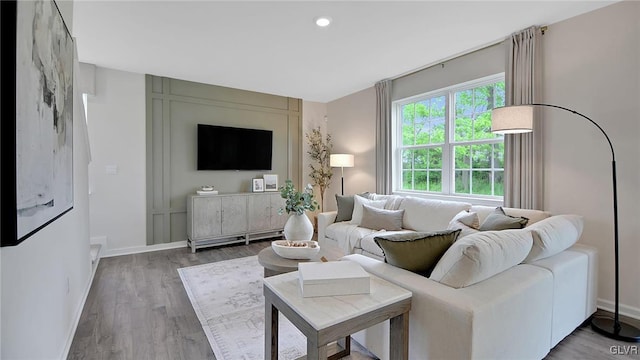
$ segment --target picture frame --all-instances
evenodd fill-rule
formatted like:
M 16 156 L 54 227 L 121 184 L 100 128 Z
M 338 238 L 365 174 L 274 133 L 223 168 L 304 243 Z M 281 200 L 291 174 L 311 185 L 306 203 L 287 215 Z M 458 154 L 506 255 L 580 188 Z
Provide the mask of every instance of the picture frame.
M 276 174 L 265 174 L 264 176 L 263 174 L 264 184 L 264 191 L 269 192 L 274 192 L 278 191 L 278 175 Z
M 263 192 L 265 191 L 264 186 L 264 179 L 260 178 L 253 178 L 252 181 L 252 192 Z
M 1 33 L 0 44 L 3 54 L 0 68 L 2 83 L 0 93 L 1 102 L 0 143 L 1 164 L 0 186 L 2 229 L 0 246 L 15 246 L 39 231 L 71 210 L 74 204 L 73 163 L 73 88 L 74 48 L 73 39 L 54 0 L 20 1 L 0 1 L 3 28 Z M 49 49 L 44 52 L 37 49 Z

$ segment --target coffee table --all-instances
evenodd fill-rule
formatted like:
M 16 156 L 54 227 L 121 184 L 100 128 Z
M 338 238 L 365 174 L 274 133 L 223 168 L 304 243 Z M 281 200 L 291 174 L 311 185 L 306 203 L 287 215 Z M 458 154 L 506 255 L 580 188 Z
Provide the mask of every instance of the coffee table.
M 324 256 L 328 261 L 336 260 L 345 255 L 343 253 L 339 248 L 330 246 L 323 246 L 317 254 L 309 260 L 297 259 L 288 259 L 281 257 L 275 253 L 271 247 L 268 247 L 260 251 L 258 255 L 258 261 L 264 268 L 264 278 L 271 276 L 285 273 L 297 270 L 299 262 L 318 262 Z
M 335 359 L 348 355 L 350 335 L 380 322 L 390 319 L 390 359 L 408 359 L 409 320 L 412 292 L 371 274 L 370 294 L 360 295 L 330 296 L 303 298 L 300 293 L 298 271 L 265 278 L 263 289 L 265 300 L 265 359 L 278 359 L 278 317 L 280 312 L 290 320 L 307 338 L 307 359 Z M 330 342 L 346 340 L 346 351 L 328 357 L 327 346 Z

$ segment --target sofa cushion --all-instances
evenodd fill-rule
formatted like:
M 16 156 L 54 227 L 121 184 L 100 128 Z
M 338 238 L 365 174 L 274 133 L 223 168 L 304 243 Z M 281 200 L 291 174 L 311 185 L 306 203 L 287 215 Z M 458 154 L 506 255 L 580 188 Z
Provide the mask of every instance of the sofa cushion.
M 359 225 L 362 220 L 363 208 L 363 204 L 365 204 L 375 208 L 382 209 L 387 201 L 385 200 L 370 200 L 360 196 L 354 196 L 354 207 L 351 220 L 351 224 Z
M 455 288 L 465 287 L 482 281 L 506 270 L 522 262 L 531 250 L 533 239 L 530 231 L 523 230 L 484 231 L 470 235 L 459 240 L 451 246 L 436 265 L 430 277 L 433 280 Z
M 375 242 L 374 238 L 377 236 L 386 236 L 398 234 L 416 233 L 411 230 L 400 230 L 398 231 L 373 231 L 369 234 L 363 236 L 360 240 L 358 246 L 360 249 L 366 251 L 367 253 L 375 255 L 377 259 L 382 261 L 384 258 L 384 253 L 380 246 Z
M 403 226 L 406 229 L 425 232 L 438 231 L 446 229 L 451 219 L 461 211 L 470 209 L 471 205 L 467 203 L 426 199 L 406 196 L 400 205 L 399 209 L 404 209 Z
M 345 254 L 349 254 L 353 253 L 353 249 L 361 247 L 360 242 L 366 236 L 377 232 L 377 231 L 365 228 L 362 228 L 348 222 L 342 222 L 338 223 L 334 223 L 328 226 L 325 230 L 325 236 L 330 239 L 336 241 L 338 246 Z
M 526 226 L 528 222 L 528 219 L 524 217 L 517 217 L 506 215 L 502 207 L 498 207 L 491 213 L 487 217 L 480 226 L 479 231 L 490 231 L 512 229 L 520 229 Z
M 517 217 L 524 217 L 529 219 L 526 226 L 529 226 L 550 216 L 549 212 L 538 210 L 503 207 L 502 208 L 506 215 Z M 471 212 L 475 212 L 478 214 L 481 224 L 487 217 L 487 216 L 495 211 L 495 207 L 480 205 L 473 205 L 469 211 Z
M 533 245 L 531 250 L 524 262 L 529 263 L 552 256 L 561 252 L 575 244 L 581 235 L 583 230 L 583 217 L 576 215 L 556 215 L 541 221 L 527 228 L 533 232 Z
M 449 222 L 448 229 L 453 230 L 459 229 L 461 232 L 458 238 L 461 238 L 470 235 L 479 231 L 478 229 L 480 225 L 479 218 L 477 214 L 478 213 L 465 211 L 464 210 L 459 213 Z
M 452 245 L 459 235 L 460 230 L 446 230 L 437 232 L 418 232 L 402 234 L 386 235 L 379 235 L 374 238 L 375 242 L 382 248 L 386 262 L 392 265 L 414 272 L 426 275 L 426 277 L 448 248 Z
M 335 222 L 349 221 L 351 220 L 354 206 L 354 195 L 342 195 L 336 194 L 337 212 Z M 364 193 L 355 195 L 356 196 L 361 196 L 367 198 L 369 195 L 368 191 Z
M 386 205 L 385 203 L 384 209 L 391 210 L 398 210 L 404 198 L 404 197 L 396 195 L 388 195 L 370 194 L 369 198 L 373 200 L 386 200 Z
M 387 230 L 391 231 L 396 230 L 401 230 L 404 210 L 390 210 L 378 209 L 365 204 L 363 204 L 363 211 L 362 220 L 359 227 L 362 227 L 377 230 Z

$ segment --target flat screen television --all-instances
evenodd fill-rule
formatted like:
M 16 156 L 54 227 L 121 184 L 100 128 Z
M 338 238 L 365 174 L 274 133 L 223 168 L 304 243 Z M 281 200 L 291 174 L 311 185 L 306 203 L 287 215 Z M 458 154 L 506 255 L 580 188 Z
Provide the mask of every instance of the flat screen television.
M 273 132 L 268 130 L 251 129 L 201 124 L 197 126 L 197 170 L 272 170 L 272 150 Z

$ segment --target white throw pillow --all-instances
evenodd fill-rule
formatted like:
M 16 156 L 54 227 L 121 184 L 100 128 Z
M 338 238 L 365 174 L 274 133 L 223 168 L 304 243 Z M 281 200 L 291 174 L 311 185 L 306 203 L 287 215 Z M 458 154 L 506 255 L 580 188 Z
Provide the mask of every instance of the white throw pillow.
M 466 287 L 489 278 L 506 270 L 522 262 L 530 251 L 533 243 L 532 235 L 529 230 L 503 230 L 501 231 L 489 231 L 473 234 L 458 240 L 451 246 L 439 261 L 431 274 L 430 279 L 455 288 Z
M 354 196 L 354 207 L 352 215 L 351 224 L 360 225 L 362 220 L 363 212 L 363 203 L 371 207 L 379 209 L 383 209 L 385 204 L 386 204 L 386 200 L 371 200 L 358 196 Z
M 404 209 L 403 228 L 418 231 L 425 232 L 440 231 L 446 228 L 451 219 L 462 210 L 468 210 L 471 206 L 471 204 L 460 202 L 435 200 L 431 199 L 426 199 L 407 196 L 400 204 L 399 209 Z
M 582 234 L 583 228 L 583 217 L 576 215 L 556 215 L 548 218 L 534 224 L 527 228 L 533 232 L 533 245 L 531 251 L 523 262 L 529 263 L 552 256 L 565 250 L 575 244 Z
M 480 221 L 478 215 L 474 212 L 470 212 L 463 210 L 456 215 L 449 223 L 448 228 L 450 230 L 456 230 L 460 229 L 462 231 L 457 239 L 479 232 Z

